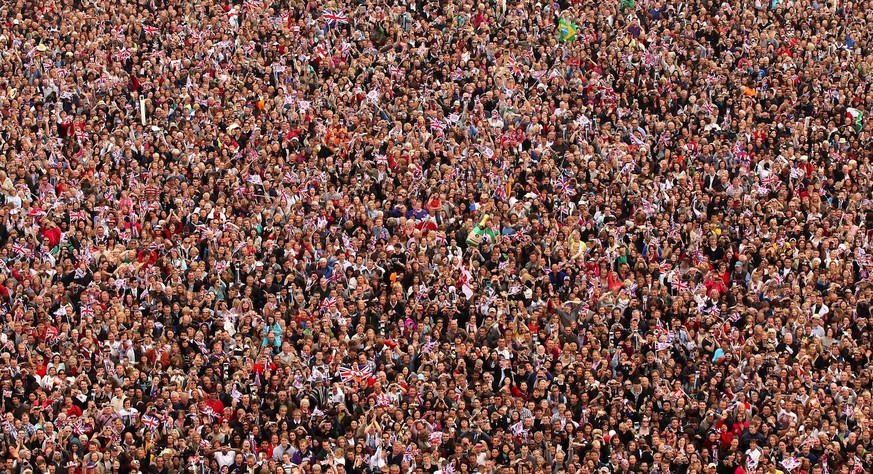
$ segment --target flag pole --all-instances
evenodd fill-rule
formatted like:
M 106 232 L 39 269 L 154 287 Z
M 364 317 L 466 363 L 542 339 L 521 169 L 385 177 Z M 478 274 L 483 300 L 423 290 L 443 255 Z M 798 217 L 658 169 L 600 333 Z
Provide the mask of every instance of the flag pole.
M 146 119 L 145 98 L 142 96 L 140 96 L 139 104 L 140 110 L 140 114 L 141 124 L 144 128 L 146 125 Z

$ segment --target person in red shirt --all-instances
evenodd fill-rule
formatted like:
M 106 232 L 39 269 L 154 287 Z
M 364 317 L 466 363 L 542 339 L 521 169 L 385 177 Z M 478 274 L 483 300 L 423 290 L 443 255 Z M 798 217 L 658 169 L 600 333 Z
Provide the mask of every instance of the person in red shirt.
M 137 252 L 137 261 L 142 264 L 147 268 L 157 262 L 158 258 L 157 252 L 153 249 L 146 247 L 140 247 Z
M 82 415 L 82 410 L 77 405 L 73 404 L 73 401 L 71 397 L 65 397 L 64 401 L 64 405 L 63 412 L 69 417 L 75 416 L 80 418 Z
M 206 399 L 205 404 L 214 410 L 217 414 L 223 414 L 224 409 L 224 405 L 218 397 L 218 394 L 215 392 L 213 392 L 208 395 L 207 401 Z
M 48 368 L 47 366 L 47 362 L 43 356 L 37 355 L 34 360 L 36 373 L 41 377 L 45 376 L 47 372 Z
M 52 249 L 56 247 L 60 244 L 61 236 L 62 232 L 55 223 L 48 219 L 42 219 L 41 226 L 39 232 L 42 237 L 48 242 L 48 246 Z

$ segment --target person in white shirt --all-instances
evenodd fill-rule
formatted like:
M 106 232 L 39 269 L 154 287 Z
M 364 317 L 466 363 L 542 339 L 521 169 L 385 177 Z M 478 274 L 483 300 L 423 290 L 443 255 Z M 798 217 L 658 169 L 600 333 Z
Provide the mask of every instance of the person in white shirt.
M 822 317 L 819 313 L 814 313 L 812 317 L 812 322 L 813 326 L 810 331 L 812 335 L 816 336 L 819 340 L 825 337 L 826 333 L 822 325 Z
M 38 382 L 41 387 L 47 391 L 51 391 L 55 383 L 57 369 L 50 364 L 47 371 L 46 375 L 40 378 Z
M 757 466 L 762 453 L 758 447 L 758 440 L 753 436 L 749 441 L 749 447 L 745 453 L 749 460 L 748 462 L 749 466 Z
M 112 409 L 116 413 L 121 411 L 124 407 L 124 402 L 127 398 L 124 393 L 123 389 L 120 387 L 116 387 L 114 390 L 114 395 L 110 402 Z
M 236 453 L 227 446 L 222 446 L 219 450 L 214 453 L 214 457 L 217 463 L 218 463 L 219 469 L 224 467 L 229 466 L 233 463 Z

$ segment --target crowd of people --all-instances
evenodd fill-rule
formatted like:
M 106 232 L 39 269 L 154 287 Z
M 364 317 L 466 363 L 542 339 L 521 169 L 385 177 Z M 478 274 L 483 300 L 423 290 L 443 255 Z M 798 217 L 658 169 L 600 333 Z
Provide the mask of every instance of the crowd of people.
M 621 0 L 601 1 L 261 0 L 13 0 L 0 4 L 0 404 L 0 474 L 625 474 L 856 474 L 873 470 L 873 397 L 871 393 L 871 128 L 873 57 L 869 35 L 873 9 L 853 1 Z

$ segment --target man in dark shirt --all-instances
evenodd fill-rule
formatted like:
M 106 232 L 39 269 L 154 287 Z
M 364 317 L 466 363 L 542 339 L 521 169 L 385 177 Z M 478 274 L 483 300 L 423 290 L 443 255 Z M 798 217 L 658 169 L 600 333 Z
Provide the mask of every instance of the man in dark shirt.
M 709 240 L 709 245 L 705 247 L 703 251 L 705 255 L 709 258 L 710 262 L 714 262 L 722 260 L 725 254 L 724 249 L 718 245 L 717 240 L 715 236 L 711 236 Z

